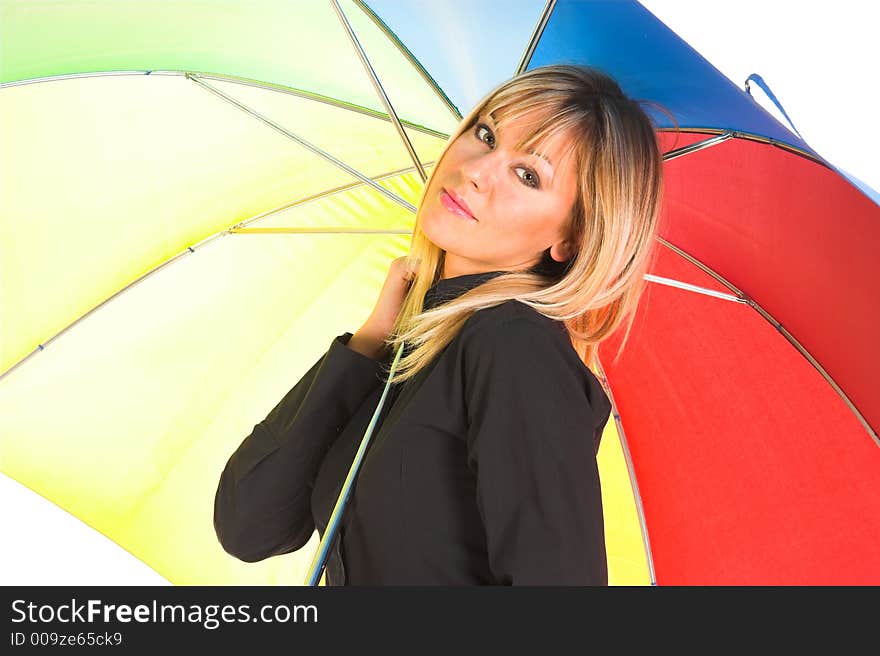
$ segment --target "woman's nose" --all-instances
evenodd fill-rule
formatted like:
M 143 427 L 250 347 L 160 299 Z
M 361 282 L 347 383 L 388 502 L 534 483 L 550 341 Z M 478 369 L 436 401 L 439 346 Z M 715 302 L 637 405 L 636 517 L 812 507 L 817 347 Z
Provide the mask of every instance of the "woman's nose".
M 464 160 L 461 165 L 461 170 L 466 183 L 470 184 L 480 191 L 484 191 L 490 187 L 494 180 L 495 175 L 494 170 L 495 163 L 491 153 L 480 153 Z

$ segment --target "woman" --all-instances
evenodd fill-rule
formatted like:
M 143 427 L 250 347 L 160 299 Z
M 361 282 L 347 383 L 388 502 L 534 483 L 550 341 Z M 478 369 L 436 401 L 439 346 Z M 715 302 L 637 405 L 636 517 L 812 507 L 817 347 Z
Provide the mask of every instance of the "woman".
M 533 69 L 501 84 L 478 104 L 449 139 L 422 195 L 409 255 L 393 262 L 373 312 L 359 330 L 336 337 L 328 350 L 240 445 L 223 470 L 215 498 L 214 525 L 224 550 L 249 563 L 302 548 L 317 529 L 322 536 L 353 459 L 382 392 L 392 358 L 401 342 L 405 348 L 328 559 L 326 572 L 329 585 L 436 584 L 607 585 L 607 572 L 600 484 L 595 457 L 611 403 L 587 365 L 598 343 L 634 314 L 657 224 L 662 186 L 662 158 L 650 119 L 609 77 L 594 68 L 558 65 Z

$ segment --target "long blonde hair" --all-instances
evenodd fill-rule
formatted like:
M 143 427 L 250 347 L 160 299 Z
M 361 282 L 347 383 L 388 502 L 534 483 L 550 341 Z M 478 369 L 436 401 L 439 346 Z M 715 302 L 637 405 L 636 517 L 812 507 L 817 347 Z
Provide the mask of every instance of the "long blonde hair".
M 516 299 L 547 317 L 564 322 L 576 351 L 589 366 L 600 342 L 614 332 L 627 318 L 626 333 L 617 356 L 627 341 L 641 293 L 658 224 L 663 189 L 662 156 L 652 121 L 636 100 L 626 97 L 615 80 L 594 67 L 556 64 L 535 68 L 509 79 L 492 90 L 463 118 L 445 145 L 430 175 L 436 173 L 450 145 L 461 135 L 472 128 L 481 113 L 491 113 L 498 128 L 536 109 L 547 113 L 549 119 L 527 133 L 515 149 L 538 150 L 559 134 L 571 134 L 579 189 L 568 223 L 569 238 L 577 245 L 575 253 L 566 263 L 554 262 L 546 251 L 541 262 L 530 269 L 504 272 L 453 299 L 423 312 L 425 294 L 441 275 L 445 252 L 427 238 L 421 229 L 421 197 L 407 262 L 416 272 L 385 345 L 395 354 L 402 340 L 408 345 L 391 382 L 409 379 L 433 361 L 474 312 Z

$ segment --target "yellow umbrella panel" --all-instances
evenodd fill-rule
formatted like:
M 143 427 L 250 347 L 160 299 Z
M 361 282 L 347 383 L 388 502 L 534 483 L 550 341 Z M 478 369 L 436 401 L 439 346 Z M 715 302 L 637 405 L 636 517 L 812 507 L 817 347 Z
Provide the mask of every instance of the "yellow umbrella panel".
M 334 336 L 357 328 L 370 312 L 391 260 L 406 252 L 423 181 L 459 116 L 395 40 L 353 2 L 339 2 L 362 50 L 361 55 L 330 3 L 216 3 L 208 30 L 202 2 L 170 3 L 159 10 L 134 2 L 6 3 L 1 5 L 0 129 L 0 469 L 95 528 L 176 584 L 301 584 L 317 542 L 317 534 L 302 550 L 259 563 L 238 562 L 222 550 L 213 532 L 212 505 L 219 474 L 234 449 L 327 347 Z M 600 456 L 612 583 L 646 582 L 645 563 L 628 477 L 615 436 L 606 434 Z M 392 113 L 367 74 L 362 55 L 367 57 L 396 112 Z

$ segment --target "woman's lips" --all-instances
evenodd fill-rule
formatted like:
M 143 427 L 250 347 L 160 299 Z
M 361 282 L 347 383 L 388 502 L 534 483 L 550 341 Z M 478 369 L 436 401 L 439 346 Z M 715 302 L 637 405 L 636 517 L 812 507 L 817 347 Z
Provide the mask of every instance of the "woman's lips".
M 443 189 L 440 196 L 440 200 L 446 209 L 455 214 L 471 221 L 476 221 L 476 219 L 465 209 L 444 189 Z

